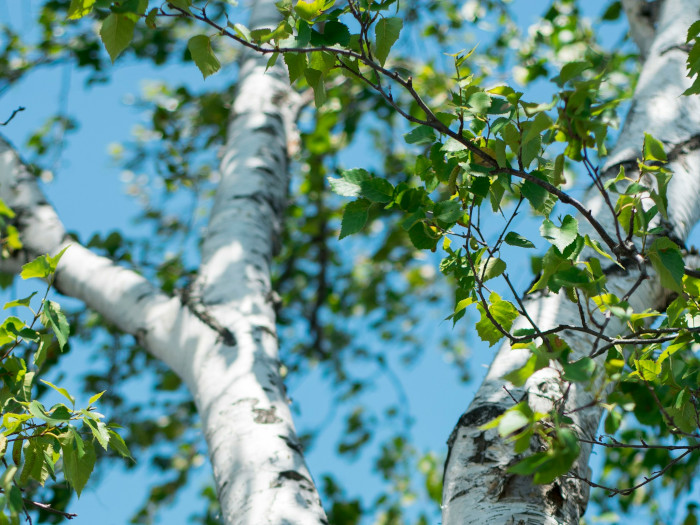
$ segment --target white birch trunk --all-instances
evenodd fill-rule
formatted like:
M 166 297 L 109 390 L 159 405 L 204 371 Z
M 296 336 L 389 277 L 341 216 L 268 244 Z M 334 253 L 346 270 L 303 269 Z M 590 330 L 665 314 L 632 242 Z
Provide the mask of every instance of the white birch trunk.
M 516 388 L 501 379 L 505 374 L 522 366 L 530 355 L 527 350 L 513 350 L 505 343 L 500 349 L 474 399 L 457 424 L 448 442 L 449 452 L 445 468 L 443 496 L 443 521 L 444 525 L 493 523 L 509 524 L 576 525 L 584 512 L 588 501 L 588 485 L 574 478 L 565 476 L 548 485 L 535 485 L 530 477 L 507 474 L 508 468 L 517 462 L 511 445 L 499 438 L 495 430 L 483 432 L 478 428 L 502 413 L 514 404 L 504 385 L 517 400 L 524 398 L 536 409 L 548 409 L 546 398 L 557 398 L 562 392 L 562 386 L 553 370 L 547 368 L 534 375 L 523 388 Z M 666 0 L 662 6 L 653 41 L 643 50 L 647 56 L 629 115 L 616 147 L 606 164 L 605 175 L 616 174 L 619 165 L 630 163 L 636 170 L 636 159 L 640 157 L 644 131 L 664 141 L 674 175 L 668 192 L 671 235 L 683 241 L 700 216 L 700 98 L 680 96 L 689 83 L 685 76 L 685 53 L 674 47 L 684 42 L 687 27 L 700 16 L 698 0 Z M 541 330 L 561 324 L 580 324 L 577 307 L 561 294 L 538 297 L 526 302 L 527 309 Z M 667 297 L 653 275 L 631 296 L 630 305 L 637 311 L 649 308 L 662 308 Z M 600 408 L 594 407 L 571 414 L 582 435 L 590 438 L 594 436 L 600 420 Z M 608 281 L 609 290 L 621 297 L 636 281 L 638 273 L 630 272 L 625 274 L 609 274 Z M 565 333 L 574 352 L 570 359 L 575 360 L 588 355 L 593 343 L 591 337 Z M 567 399 L 567 410 L 586 406 L 595 399 L 595 393 L 572 388 Z M 582 443 L 582 452 L 572 471 L 579 476 L 589 477 L 588 461 L 591 447 Z M 592 192 L 586 204 L 598 219 L 610 213 L 603 207 L 600 196 Z M 607 330 L 608 335 L 620 334 L 624 327 L 612 320 Z M 605 224 L 613 226 L 611 216 Z M 531 327 L 521 319 L 521 326 Z
M 247 54 L 242 64 L 229 134 L 221 167 L 222 177 L 203 244 L 202 263 L 196 282 L 178 297 L 168 297 L 139 275 L 93 253 L 68 238 L 59 218 L 12 147 L 0 138 L 0 198 L 16 212 L 24 250 L 20 259 L 2 264 L 15 266 L 42 253 L 55 253 L 70 244 L 59 265 L 55 282 L 59 292 L 78 298 L 127 333 L 135 335 L 145 349 L 163 361 L 184 379 L 196 402 L 209 448 L 224 523 L 252 525 L 323 524 L 327 521 L 297 438 L 279 370 L 278 349 L 270 276 L 273 248 L 278 241 L 288 186 L 287 132 L 293 129 L 297 103 L 282 66 L 265 71 L 266 58 Z M 279 16 L 272 0 L 257 1 L 249 24 L 254 27 L 276 25 Z

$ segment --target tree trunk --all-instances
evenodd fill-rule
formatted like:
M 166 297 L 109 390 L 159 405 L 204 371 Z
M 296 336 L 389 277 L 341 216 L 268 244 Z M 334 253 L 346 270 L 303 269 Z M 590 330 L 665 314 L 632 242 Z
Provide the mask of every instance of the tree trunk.
M 78 298 L 125 332 L 135 335 L 145 349 L 163 361 L 184 379 L 194 398 L 208 445 L 224 523 L 254 525 L 311 524 L 328 523 L 295 432 L 279 367 L 278 348 L 270 273 L 273 248 L 278 242 L 289 182 L 287 147 L 298 104 L 283 67 L 279 65 L 265 72 L 266 58 L 244 52 L 221 170 L 222 176 L 203 243 L 201 267 L 195 282 L 177 297 L 166 296 L 138 274 L 97 255 L 71 240 L 33 178 L 10 145 L 0 139 L 0 198 L 18 214 L 16 219 L 24 245 L 22 259 L 13 261 L 14 266 L 43 253 L 55 253 L 69 245 L 57 271 L 55 285 L 59 292 Z M 249 26 L 254 27 L 276 25 L 279 16 L 272 0 L 256 1 Z
M 510 444 L 504 442 L 495 430 L 483 431 L 478 428 L 501 414 L 518 400 L 527 399 L 534 410 L 547 411 L 551 406 L 549 400 L 561 395 L 563 386 L 553 368 L 539 371 L 520 389 L 500 379 L 506 374 L 523 366 L 530 354 L 527 350 L 513 350 L 505 343 L 500 349 L 474 399 L 457 424 L 448 442 L 449 451 L 445 469 L 443 496 L 443 521 L 444 525 L 496 523 L 517 524 L 576 525 L 584 512 L 588 501 L 588 486 L 575 477 L 563 476 L 550 484 L 534 485 L 532 478 L 508 474 L 507 469 L 518 461 Z M 616 146 L 603 168 L 604 177 L 615 176 L 621 164 L 633 172 L 640 157 L 644 131 L 663 141 L 669 157 L 669 167 L 674 173 L 668 192 L 670 224 L 666 225 L 672 238 L 683 241 L 700 216 L 700 98 L 680 96 L 689 83 L 685 75 L 686 54 L 678 46 L 684 42 L 687 29 L 700 15 L 697 0 L 664 0 L 656 25 L 653 41 L 643 48 L 646 58 L 629 114 Z M 562 294 L 531 298 L 525 305 L 536 324 L 543 329 L 566 323 L 580 324 L 578 308 Z M 636 312 L 650 307 L 663 310 L 667 296 L 654 276 L 637 289 L 630 299 L 630 304 Z M 594 437 L 600 420 L 601 408 L 594 406 L 571 414 L 581 435 L 590 438 Z M 622 297 L 637 279 L 638 272 L 608 274 L 608 290 Z M 571 361 L 589 355 L 594 340 L 577 332 L 564 334 L 573 350 Z M 568 393 L 566 410 L 583 407 L 596 400 L 596 392 L 574 387 Z M 596 190 L 590 190 L 586 204 L 597 219 L 606 215 L 608 228 L 614 227 L 614 220 Z M 582 443 L 581 455 L 571 472 L 576 476 L 590 478 L 588 466 L 590 446 Z M 623 333 L 624 327 L 613 319 L 607 329 L 608 336 Z M 641 30 L 633 26 L 632 35 L 644 34 L 650 20 L 642 19 L 647 26 Z M 530 327 L 523 319 L 521 327 Z M 638 3 L 627 1 L 625 7 Z

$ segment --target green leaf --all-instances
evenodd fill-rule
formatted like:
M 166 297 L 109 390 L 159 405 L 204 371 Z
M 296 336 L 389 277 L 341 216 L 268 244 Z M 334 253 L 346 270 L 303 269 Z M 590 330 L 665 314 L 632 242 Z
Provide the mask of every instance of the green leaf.
M 499 423 L 498 428 L 499 435 L 502 437 L 506 437 L 518 432 L 529 426 L 532 421 L 533 415 L 532 411 L 526 402 L 522 402 L 507 410 L 503 415 Z
M 360 183 L 360 192 L 361 196 L 373 202 L 383 203 L 387 203 L 392 200 L 394 189 L 393 185 L 385 179 L 375 177 L 368 180 L 365 180 Z
M 4 309 L 21 306 L 30 307 L 31 300 L 38 292 L 34 292 L 29 296 L 25 297 L 25 298 L 12 301 L 9 302 L 4 305 Z
M 681 293 L 682 291 L 682 281 L 684 273 L 684 262 L 679 247 L 667 237 L 661 237 L 654 240 L 648 251 L 647 255 L 663 286 L 668 289 Z
M 423 221 L 421 221 L 414 224 L 408 231 L 409 237 L 413 245 L 418 249 L 434 249 L 437 243 L 439 237 L 433 233 Z
M 667 162 L 667 156 L 664 150 L 663 144 L 646 132 L 644 135 L 643 154 L 644 161 L 656 161 Z
M 502 300 L 499 295 L 494 292 L 489 297 L 490 304 L 489 307 L 489 312 L 494 319 L 504 330 L 508 331 L 519 314 L 516 308 L 510 302 Z M 504 337 L 502 333 L 491 321 L 488 317 L 484 308 L 481 304 L 476 304 L 481 315 L 481 319 L 476 324 L 477 333 L 482 340 L 488 342 L 491 347 Z
M 13 218 L 15 217 L 15 213 L 12 209 L 8 207 L 2 199 L 0 199 L 0 215 L 5 216 L 9 218 Z
M 79 497 L 86 484 L 93 470 L 96 458 L 94 447 L 92 442 L 83 442 L 79 435 L 74 430 L 71 432 L 67 432 L 58 437 L 61 445 L 61 450 L 63 454 L 63 467 L 66 480 L 75 490 Z
M 576 219 L 569 215 L 563 218 L 562 227 L 555 226 L 553 222 L 548 219 L 544 220 L 540 230 L 541 235 L 563 253 L 567 246 L 571 245 L 576 240 L 578 233 L 578 224 Z
M 351 35 L 349 30 L 346 25 L 335 20 L 330 20 L 325 23 L 323 30 L 323 35 L 326 45 L 334 45 L 347 46 L 350 42 Z
M 84 417 L 83 421 L 91 430 L 93 435 L 104 449 L 107 450 L 110 438 L 110 435 L 106 426 L 102 421 L 96 421 L 88 417 Z
M 110 13 L 103 22 L 100 31 L 100 36 L 113 64 L 116 59 L 132 41 L 134 33 L 135 23 L 129 16 L 115 13 Z
M 94 404 L 97 400 L 99 400 L 106 391 L 101 391 L 103 392 L 100 392 L 91 396 L 88 402 L 88 406 L 90 406 Z
M 308 22 L 312 22 L 319 16 L 320 16 L 323 10 L 333 4 L 333 2 L 327 2 L 327 0 L 314 0 L 310 2 L 303 0 L 298 0 L 297 4 L 293 8 L 299 16 Z
M 504 239 L 505 243 L 512 246 L 527 248 L 535 248 L 535 245 L 530 241 L 516 232 L 510 231 L 512 232 L 508 232 Z
M 303 53 L 285 53 L 283 57 L 289 73 L 290 80 L 290 84 L 292 84 L 303 75 L 307 67 L 307 56 Z
M 191 13 L 190 8 L 192 4 L 192 0 L 168 0 L 168 4 L 181 9 L 188 13 Z
M 519 387 L 523 386 L 526 382 L 536 371 L 546 367 L 548 364 L 548 360 L 540 358 L 538 355 L 533 354 L 523 366 L 504 375 L 503 379 L 512 383 L 514 386 Z
M 45 301 L 41 319 L 43 324 L 51 328 L 55 334 L 60 346 L 61 350 L 63 350 L 68 340 L 70 329 L 68 322 L 58 303 L 51 301 Z
M 345 206 L 341 223 L 341 229 L 339 238 L 342 239 L 347 236 L 361 231 L 365 224 L 368 217 L 368 210 L 371 203 L 368 199 L 360 199 L 350 203 Z
M 219 70 L 221 66 L 212 49 L 210 38 L 205 35 L 197 35 L 190 38 L 187 45 L 193 60 L 205 79 Z
M 535 118 L 531 121 L 527 122 L 527 129 L 522 139 L 522 144 L 525 144 L 539 137 L 543 131 L 550 128 L 553 123 L 551 118 L 546 113 L 542 112 L 536 114 Z
M 414 144 L 421 145 L 432 144 L 435 140 L 435 133 L 433 128 L 424 125 L 420 125 L 404 135 L 405 141 L 409 144 Z
M 326 100 L 326 93 L 323 79 L 323 75 L 321 71 L 313 68 L 308 68 L 304 71 L 304 75 L 308 83 L 312 88 L 314 92 L 314 101 L 317 108 L 322 107 Z
M 375 57 L 383 67 L 389 54 L 391 48 L 397 40 L 404 23 L 400 18 L 392 17 L 390 18 L 381 18 L 377 23 L 375 27 L 375 34 L 376 42 Z
M 436 203 L 433 210 L 434 218 L 446 224 L 453 224 L 459 220 L 463 216 L 465 212 L 462 208 L 461 202 L 457 200 L 447 200 Z
M 507 267 L 504 261 L 495 257 L 483 258 L 483 263 L 478 270 L 479 277 L 483 283 L 504 273 Z
M 589 381 L 595 371 L 596 365 L 594 360 L 588 357 L 585 357 L 574 362 L 563 365 L 564 373 L 563 378 L 568 381 L 581 382 Z
M 372 177 L 366 170 L 359 168 L 354 168 L 352 169 L 346 170 L 341 173 L 342 178 L 338 179 L 337 178 L 327 177 L 332 191 L 339 195 L 349 197 L 360 197 L 362 190 L 361 184 L 365 181 L 369 181 Z
M 113 430 L 110 429 L 108 430 L 110 438 L 109 441 L 109 446 L 121 455 L 122 457 L 131 458 L 131 456 L 127 446 L 121 436 Z
M 68 10 L 67 14 L 69 19 L 78 19 L 83 17 L 89 14 L 92 10 L 95 0 L 71 0 Z
M 576 62 L 571 62 L 564 65 L 559 75 L 551 80 L 556 82 L 559 87 L 563 87 L 567 82 L 581 75 L 582 72 L 592 67 L 591 63 L 587 61 L 580 61 Z

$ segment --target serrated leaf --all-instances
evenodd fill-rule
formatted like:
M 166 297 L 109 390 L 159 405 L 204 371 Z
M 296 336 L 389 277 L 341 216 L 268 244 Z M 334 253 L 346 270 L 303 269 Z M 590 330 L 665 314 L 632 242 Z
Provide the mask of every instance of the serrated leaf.
M 121 14 L 110 13 L 103 22 L 100 31 L 100 37 L 113 63 L 120 54 L 126 49 L 133 39 L 135 23 L 129 16 Z
M 303 75 L 307 67 L 307 58 L 305 54 L 301 53 L 285 53 L 283 57 L 289 73 L 290 80 L 290 84 L 294 83 L 299 78 Z
M 58 437 L 63 455 L 63 467 L 66 480 L 75 490 L 79 497 L 86 484 L 93 470 L 96 458 L 94 447 L 91 442 L 83 442 L 79 435 L 75 432 L 68 432 Z
M 59 304 L 53 301 L 45 301 L 41 318 L 43 325 L 50 327 L 56 336 L 61 350 L 63 350 L 68 340 L 70 329 L 69 325 L 64 313 L 62 312 Z
M 211 45 L 211 41 L 209 37 L 205 35 L 197 35 L 190 38 L 187 45 L 193 60 L 205 79 L 209 76 L 217 72 L 221 67 L 220 63 L 214 54 Z
M 459 220 L 463 216 L 465 212 L 462 208 L 461 202 L 457 200 L 445 200 L 447 201 L 442 201 L 435 204 L 433 211 L 434 218 L 444 223 L 452 224 Z
M 393 185 L 385 179 L 376 177 L 362 181 L 360 184 L 360 192 L 361 196 L 373 202 L 383 203 L 387 203 L 392 200 L 394 189 Z
M 489 297 L 490 304 L 489 307 L 489 312 L 494 319 L 504 330 L 508 331 L 519 314 L 516 308 L 510 302 L 502 300 L 499 295 L 494 292 Z M 476 304 L 481 316 L 480 320 L 476 324 L 477 333 L 482 340 L 488 342 L 491 347 L 504 337 L 502 333 L 491 321 L 488 317 L 484 308 L 481 304 Z
M 350 203 L 345 206 L 341 223 L 341 229 L 339 237 L 341 239 L 362 230 L 367 221 L 368 215 L 368 210 L 371 203 L 368 199 L 360 199 Z
M 401 30 L 403 26 L 403 21 L 399 18 L 391 17 L 389 18 L 381 18 L 375 26 L 375 38 L 376 40 L 375 57 L 383 67 L 384 65 L 391 49 L 391 48 L 398 39 Z
M 89 14 L 92 10 L 95 0 L 71 0 L 67 13 L 69 19 L 73 20 L 75 19 L 79 19 Z
M 535 245 L 530 241 L 516 232 L 510 231 L 512 232 L 508 232 L 504 239 L 504 242 L 509 245 L 518 247 L 527 248 L 535 248 Z
M 567 246 L 571 245 L 576 240 L 578 233 L 578 221 L 570 215 L 566 215 L 563 220 L 561 227 L 557 227 L 553 222 L 548 219 L 544 220 L 540 230 L 541 235 L 563 253 Z

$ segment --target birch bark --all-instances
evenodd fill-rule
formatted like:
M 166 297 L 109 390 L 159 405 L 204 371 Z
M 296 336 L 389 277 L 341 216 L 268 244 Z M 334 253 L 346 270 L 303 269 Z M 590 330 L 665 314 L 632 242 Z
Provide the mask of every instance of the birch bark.
M 270 264 L 279 235 L 289 182 L 287 144 L 292 141 L 297 104 L 282 65 L 265 71 L 266 58 L 244 53 L 221 168 L 222 178 L 203 243 L 201 267 L 195 282 L 176 297 L 168 297 L 141 276 L 89 251 L 68 237 L 54 209 L 46 201 L 36 181 L 7 142 L 0 138 L 0 198 L 18 214 L 16 220 L 25 247 L 21 257 L 11 262 L 14 267 L 40 254 L 56 253 L 69 244 L 56 273 L 55 286 L 61 293 L 79 298 L 125 332 L 136 336 L 144 348 L 172 368 L 186 383 L 195 400 L 208 444 L 224 524 L 267 525 L 327 523 L 320 499 L 304 461 L 302 449 L 297 438 L 279 370 L 278 345 L 270 279 Z M 249 24 L 252 28 L 276 25 L 279 15 L 272 0 L 256 1 Z
M 541 370 L 521 388 L 516 388 L 500 379 L 506 374 L 523 366 L 530 353 L 525 350 L 513 350 L 505 343 L 500 349 L 474 399 L 457 424 L 448 442 L 449 452 L 445 468 L 443 496 L 443 521 L 444 525 L 493 523 L 520 524 L 575 525 L 584 513 L 588 499 L 588 485 L 573 477 L 563 477 L 548 485 L 534 485 L 531 478 L 508 474 L 507 469 L 517 461 L 511 446 L 499 438 L 495 430 L 481 431 L 479 427 L 501 414 L 514 403 L 504 386 L 516 400 L 526 399 L 535 410 L 548 409 L 549 400 L 562 394 L 562 386 L 552 369 Z M 669 188 L 669 228 L 671 236 L 683 241 L 700 217 L 700 155 L 698 149 L 700 134 L 700 104 L 697 97 L 681 97 L 688 82 L 685 73 L 685 55 L 677 46 L 683 43 L 687 28 L 700 14 L 696 0 L 664 0 L 652 40 L 641 49 L 646 58 L 630 111 L 616 147 L 603 169 L 605 177 L 616 175 L 620 164 L 636 170 L 636 159 L 641 157 L 641 147 L 645 131 L 664 141 L 674 176 Z M 526 305 L 532 317 L 541 329 L 580 321 L 576 306 L 560 294 L 530 299 Z M 663 309 L 666 297 L 659 283 L 651 276 L 631 297 L 630 304 L 637 311 L 649 308 Z M 589 438 L 594 436 L 600 420 L 601 411 L 597 406 L 571 414 L 580 433 Z M 609 274 L 608 284 L 609 290 L 621 297 L 637 279 L 638 273 Z M 571 333 L 565 335 L 573 350 L 572 360 L 587 356 L 593 345 L 592 338 Z M 595 399 L 595 393 L 572 388 L 567 399 L 567 410 L 586 406 Z M 604 207 L 601 197 L 592 190 L 586 204 L 598 219 L 608 213 L 607 227 L 613 226 L 614 220 Z M 591 448 L 582 444 L 582 453 L 572 470 L 578 477 L 589 477 L 588 461 Z M 622 334 L 623 327 L 613 320 L 606 330 L 609 335 Z

